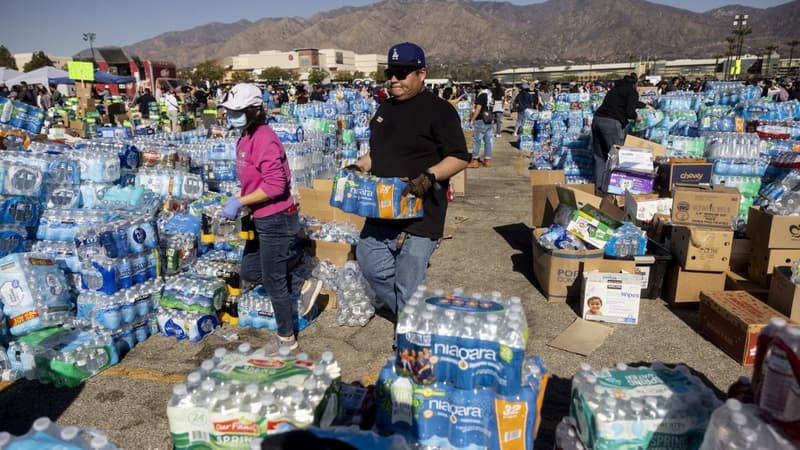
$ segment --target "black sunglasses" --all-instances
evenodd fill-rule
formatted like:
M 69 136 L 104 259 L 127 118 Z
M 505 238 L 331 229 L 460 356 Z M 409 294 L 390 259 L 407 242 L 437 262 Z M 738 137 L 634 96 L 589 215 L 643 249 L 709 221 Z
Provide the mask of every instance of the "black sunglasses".
M 388 68 L 384 70 L 384 73 L 386 80 L 391 80 L 393 76 L 398 80 L 402 80 L 406 79 L 409 74 L 420 71 L 422 69 L 411 67 L 401 67 L 399 68 Z

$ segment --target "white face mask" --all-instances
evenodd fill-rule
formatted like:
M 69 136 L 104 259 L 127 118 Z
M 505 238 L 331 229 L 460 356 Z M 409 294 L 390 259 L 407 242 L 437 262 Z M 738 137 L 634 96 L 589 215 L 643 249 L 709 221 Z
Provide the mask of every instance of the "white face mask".
M 231 128 L 244 128 L 247 124 L 247 117 L 244 111 L 240 111 L 228 110 L 227 113 L 228 126 Z

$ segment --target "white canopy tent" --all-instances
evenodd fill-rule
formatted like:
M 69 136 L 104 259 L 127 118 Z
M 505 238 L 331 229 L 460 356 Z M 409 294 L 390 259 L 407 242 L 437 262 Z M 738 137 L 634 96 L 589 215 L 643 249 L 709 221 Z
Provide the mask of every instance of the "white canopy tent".
M 6 83 L 6 81 L 19 75 L 20 75 L 20 72 L 16 70 L 8 68 L 2 67 L 0 67 L 0 83 Z
M 26 73 L 22 73 L 5 81 L 5 84 L 9 87 L 19 84 L 24 81 L 28 84 L 37 84 L 48 85 L 51 79 L 64 77 L 68 77 L 68 72 L 54 68 L 55 67 L 46 66 Z

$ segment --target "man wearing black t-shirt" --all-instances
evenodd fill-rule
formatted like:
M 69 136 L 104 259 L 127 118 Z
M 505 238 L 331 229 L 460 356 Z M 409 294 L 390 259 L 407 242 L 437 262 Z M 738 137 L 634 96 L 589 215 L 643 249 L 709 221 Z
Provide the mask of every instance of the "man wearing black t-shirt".
M 443 234 L 447 205 L 446 190 L 450 178 L 465 168 L 471 160 L 456 110 L 446 101 L 425 90 L 424 80 L 427 73 L 424 52 L 419 46 L 407 42 L 390 47 L 388 54 L 388 67 L 385 71 L 390 98 L 381 104 L 370 123 L 370 152 L 348 169 L 369 172 L 378 177 L 400 177 L 409 179 L 407 191 L 423 198 L 423 218 L 401 220 L 367 219 L 357 247 L 357 258 L 363 274 L 374 290 L 385 311 L 394 318 L 419 285 L 424 284 L 428 262 Z

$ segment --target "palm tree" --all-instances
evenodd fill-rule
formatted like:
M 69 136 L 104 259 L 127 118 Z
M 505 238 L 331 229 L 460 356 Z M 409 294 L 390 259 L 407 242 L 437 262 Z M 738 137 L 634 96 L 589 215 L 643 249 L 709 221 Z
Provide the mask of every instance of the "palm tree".
M 775 45 L 770 45 L 765 47 L 765 52 L 767 57 L 766 70 L 765 75 L 768 75 L 770 67 L 771 59 L 773 52 L 774 52 L 779 48 Z
M 796 46 L 800 45 L 800 41 L 795 39 L 785 43 L 789 48 L 790 49 L 789 60 L 789 73 L 792 73 L 793 53 Z

